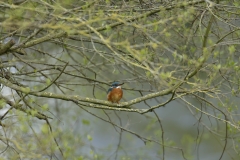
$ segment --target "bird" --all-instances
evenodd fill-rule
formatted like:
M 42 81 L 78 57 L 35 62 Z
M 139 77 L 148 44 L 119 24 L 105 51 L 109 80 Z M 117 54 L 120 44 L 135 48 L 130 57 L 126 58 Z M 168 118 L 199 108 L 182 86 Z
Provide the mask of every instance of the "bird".
M 107 100 L 113 103 L 118 103 L 119 105 L 119 102 L 121 99 L 123 95 L 123 92 L 121 86 L 122 85 L 125 83 L 115 82 L 113 82 L 107 92 Z

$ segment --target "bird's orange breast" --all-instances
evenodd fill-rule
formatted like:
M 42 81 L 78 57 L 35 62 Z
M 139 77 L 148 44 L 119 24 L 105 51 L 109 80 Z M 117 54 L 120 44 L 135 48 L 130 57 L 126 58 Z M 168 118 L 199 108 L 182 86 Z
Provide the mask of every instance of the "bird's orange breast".
M 111 92 L 110 91 L 107 97 L 109 102 L 110 101 L 113 103 L 119 103 L 120 99 L 122 98 L 123 92 L 121 88 L 113 88 Z

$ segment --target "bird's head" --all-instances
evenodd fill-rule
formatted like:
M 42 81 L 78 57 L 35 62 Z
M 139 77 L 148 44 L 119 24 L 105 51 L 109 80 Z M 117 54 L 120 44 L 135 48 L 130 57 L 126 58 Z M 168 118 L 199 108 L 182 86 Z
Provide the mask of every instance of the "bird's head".
M 124 84 L 124 83 L 117 82 L 113 82 L 111 85 L 111 87 L 116 88 Z
M 121 88 L 121 85 L 125 84 L 123 83 L 117 82 L 113 82 L 107 92 L 108 94 L 111 90 L 112 91 L 113 88 Z

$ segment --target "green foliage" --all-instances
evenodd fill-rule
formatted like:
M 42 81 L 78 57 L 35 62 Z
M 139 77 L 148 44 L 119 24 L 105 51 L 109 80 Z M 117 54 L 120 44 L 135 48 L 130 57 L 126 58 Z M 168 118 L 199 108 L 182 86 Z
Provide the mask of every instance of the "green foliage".
M 31 91 L 29 87 L 24 88 L 26 87 L 21 87 L 21 90 L 25 93 L 29 93 Z
M 82 119 L 82 123 L 85 125 L 90 125 L 90 122 L 88 120 L 84 119 Z
M 89 135 L 87 135 L 87 139 L 90 141 L 92 141 L 92 137 Z
M 194 138 L 190 135 L 186 134 L 182 137 L 181 142 L 185 149 L 185 154 L 187 159 L 193 159 L 192 153 L 194 146 Z
M 51 84 L 51 81 L 48 77 L 46 80 L 46 84 L 49 85 Z
M 47 124 L 43 124 L 41 128 L 42 133 L 47 134 L 49 130 L 49 126 Z
M 229 53 L 229 54 L 233 54 L 236 50 L 234 45 L 232 45 L 228 47 Z
M 0 99 L 0 109 L 2 109 L 6 104 L 5 100 L 4 99 Z
M 42 104 L 42 110 L 44 111 L 48 111 L 49 109 L 49 108 L 48 104 L 44 104 L 43 106 Z

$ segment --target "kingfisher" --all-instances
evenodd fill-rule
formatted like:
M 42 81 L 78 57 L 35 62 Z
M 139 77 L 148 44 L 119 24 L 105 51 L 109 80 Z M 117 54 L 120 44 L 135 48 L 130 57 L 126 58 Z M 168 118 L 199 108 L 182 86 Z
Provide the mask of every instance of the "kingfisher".
M 121 99 L 123 95 L 123 92 L 121 88 L 121 84 L 122 85 L 125 83 L 113 82 L 111 86 L 108 90 L 107 93 L 107 97 L 108 101 L 112 102 L 113 103 L 118 103 L 119 105 L 119 102 Z

